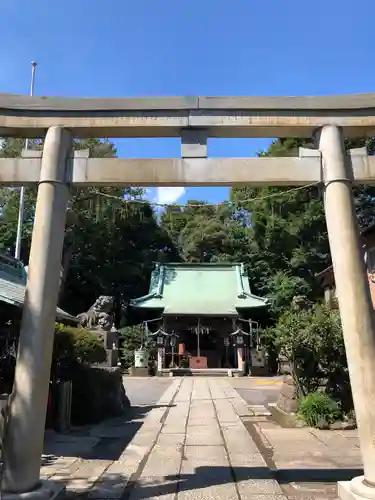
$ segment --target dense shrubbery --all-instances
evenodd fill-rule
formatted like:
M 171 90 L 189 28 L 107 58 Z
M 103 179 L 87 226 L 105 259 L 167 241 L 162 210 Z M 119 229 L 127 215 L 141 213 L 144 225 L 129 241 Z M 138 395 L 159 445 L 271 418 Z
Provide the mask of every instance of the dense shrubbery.
M 309 426 L 314 427 L 323 426 L 327 424 L 331 424 L 343 417 L 340 403 L 329 396 L 329 395 L 322 392 L 315 392 L 301 398 L 298 407 L 298 414 Z
M 68 327 L 56 322 L 53 361 L 56 362 L 63 362 L 65 363 L 76 362 L 92 364 L 105 362 L 106 358 L 106 352 L 102 342 L 98 336 L 91 332 L 82 328 Z
M 321 305 L 316 305 L 310 308 L 303 309 L 299 308 L 289 310 L 280 317 L 275 328 L 268 331 L 279 350 L 288 358 L 292 369 L 292 374 L 299 393 L 300 398 L 321 390 L 335 400 L 340 402 L 343 412 L 349 412 L 353 406 L 344 344 L 339 313 Z M 319 401 L 320 396 L 316 396 Z
M 56 324 L 52 369 L 52 377 L 55 379 L 72 380 L 72 411 L 71 416 L 73 424 L 77 425 L 98 422 L 102 419 L 116 415 L 127 406 L 125 394 L 122 383 L 122 375 L 120 370 L 96 366 L 91 366 L 106 361 L 106 352 L 100 338 L 93 333 L 82 328 L 67 327 L 61 324 Z

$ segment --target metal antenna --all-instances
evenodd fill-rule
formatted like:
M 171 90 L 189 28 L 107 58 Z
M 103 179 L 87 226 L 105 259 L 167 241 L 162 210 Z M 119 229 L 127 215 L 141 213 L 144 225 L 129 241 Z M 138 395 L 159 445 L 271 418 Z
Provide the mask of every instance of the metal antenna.
M 21 250 L 22 234 L 24 215 L 25 192 L 25 188 L 23 185 L 20 190 L 19 208 L 18 217 L 17 233 L 15 251 L 15 258 L 20 259 Z M 33 61 L 31 63 L 32 70 L 31 68 L 31 75 L 30 94 L 31 98 L 34 94 L 35 72 L 36 70 L 37 62 Z M 29 146 L 29 139 L 25 139 L 25 149 L 27 150 Z

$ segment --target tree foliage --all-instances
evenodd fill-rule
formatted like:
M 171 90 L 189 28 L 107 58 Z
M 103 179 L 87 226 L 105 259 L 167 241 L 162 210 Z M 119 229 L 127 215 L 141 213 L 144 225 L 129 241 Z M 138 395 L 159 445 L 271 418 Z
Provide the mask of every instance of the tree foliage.
M 117 304 L 126 304 L 128 299 L 147 293 L 151 269 L 154 261 L 216 262 L 220 261 L 243 262 L 247 268 L 253 293 L 273 299 L 271 311 L 266 320 L 270 324 L 274 324 L 296 295 L 303 295 L 313 301 L 321 294 L 315 274 L 330 264 L 330 258 L 321 187 L 314 186 L 299 189 L 243 186 L 230 189 L 230 201 L 216 207 L 199 200 L 190 200 L 185 207 L 171 206 L 164 209 L 159 221 L 148 202 L 140 204 L 133 201 L 144 197 L 142 189 L 130 188 L 85 188 L 73 189 L 68 208 L 63 260 L 63 284 L 60 297 L 60 305 L 74 314 L 87 310 L 100 294 L 115 295 Z M 0 193 L 0 250 L 13 252 L 16 235 L 19 193 L 17 189 L 1 188 Z M 375 188 L 367 186 L 354 186 L 354 192 L 359 223 L 364 227 L 375 220 Z M 259 156 L 296 156 L 300 147 L 312 147 L 311 142 L 301 139 L 276 139 L 266 151 L 260 152 Z M 22 259 L 27 264 L 35 206 L 36 189 L 26 189 L 26 197 L 22 252 Z M 89 149 L 91 157 L 112 157 L 117 154 L 112 142 L 96 139 L 75 140 L 75 149 Z M 20 139 L 6 139 L 1 150 L 1 156 L 15 157 L 20 155 L 23 143 Z M 346 141 L 347 149 L 366 146 L 370 154 L 375 153 L 375 140 L 371 138 Z M 29 146 L 36 149 L 42 148 L 42 141 L 32 140 Z
M 117 302 L 125 303 L 129 298 L 146 293 L 153 261 L 173 259 L 175 254 L 169 236 L 158 224 L 151 206 L 146 203 L 141 205 L 130 201 L 143 197 L 143 190 L 136 188 L 95 188 L 73 188 L 68 207 L 62 266 L 63 276 L 60 298 L 60 305 L 74 314 L 87 310 L 100 294 L 115 295 Z M 14 253 L 18 217 L 19 189 L 0 188 L 0 251 Z M 31 239 L 36 198 L 36 189 L 27 188 L 26 193 L 21 258 L 27 265 Z M 74 149 L 88 149 L 91 157 L 113 157 L 117 154 L 113 143 L 107 140 L 87 139 L 74 141 Z M 24 143 L 21 139 L 5 139 L 1 151 L 1 156 L 8 157 L 20 156 Z M 33 149 L 41 149 L 43 141 L 31 141 L 28 146 Z M 125 204 L 121 198 L 127 198 L 129 202 Z
M 245 186 L 232 188 L 230 196 L 236 208 L 235 216 L 241 227 L 251 227 L 251 236 L 250 249 L 247 262 L 249 267 L 253 289 L 261 295 L 265 295 L 273 298 L 273 314 L 274 320 L 288 306 L 294 295 L 305 295 L 311 299 L 316 299 L 320 292 L 315 275 L 331 263 L 321 187 L 316 186 L 300 189 L 266 187 L 256 188 Z M 375 188 L 368 186 L 353 186 L 358 218 L 361 227 L 366 227 L 375 220 Z M 298 156 L 298 147 L 312 147 L 312 142 L 300 139 L 288 138 L 275 140 L 267 151 L 259 153 L 260 156 Z M 369 154 L 375 154 L 375 138 L 346 140 L 346 149 L 367 147 Z
M 346 409 L 352 408 L 352 404 L 349 379 L 343 338 L 339 313 L 319 304 L 309 308 L 298 308 L 286 310 L 279 318 L 275 327 L 268 331 L 268 335 L 271 335 L 276 346 L 288 359 L 292 369 L 292 374 L 301 396 L 315 392 L 324 387 L 326 393 L 338 400 L 342 401 Z

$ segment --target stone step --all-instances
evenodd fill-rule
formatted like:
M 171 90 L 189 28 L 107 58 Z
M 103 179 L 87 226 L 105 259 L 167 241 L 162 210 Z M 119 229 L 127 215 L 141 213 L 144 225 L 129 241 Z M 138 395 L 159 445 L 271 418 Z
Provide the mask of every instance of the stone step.
M 193 368 L 195 369 L 187 368 L 172 368 L 168 369 L 163 369 L 161 372 L 161 376 L 226 376 L 242 376 L 243 372 L 237 369 L 215 368 Z

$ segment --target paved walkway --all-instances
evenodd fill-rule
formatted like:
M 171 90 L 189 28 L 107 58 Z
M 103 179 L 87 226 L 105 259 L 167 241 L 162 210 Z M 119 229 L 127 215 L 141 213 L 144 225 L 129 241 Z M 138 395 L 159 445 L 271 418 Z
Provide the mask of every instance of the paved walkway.
M 145 416 L 140 413 L 134 415 L 130 423 L 120 418 L 92 428 L 89 436 L 61 436 L 61 456 L 45 456 L 41 476 L 65 483 L 69 493 L 82 494 L 87 498 L 137 500 L 148 499 L 179 500 L 198 499 L 245 500 L 281 500 L 300 496 L 288 484 L 299 480 L 292 475 L 288 481 L 277 475 L 277 468 L 293 470 L 295 475 L 297 469 L 319 466 L 320 460 L 324 467 L 341 469 L 340 461 L 327 463 L 325 453 L 339 442 L 332 431 L 311 431 L 307 429 L 281 429 L 267 420 L 258 407 L 251 410 L 226 378 L 185 378 L 174 380 L 153 408 Z M 359 451 L 355 435 L 341 437 L 340 450 L 336 450 L 337 456 L 344 454 L 350 466 L 358 464 Z M 314 459 L 307 463 L 300 457 L 304 454 Z M 76 451 L 83 448 L 87 440 L 87 452 Z M 333 489 L 328 496 L 334 497 L 335 493 Z

